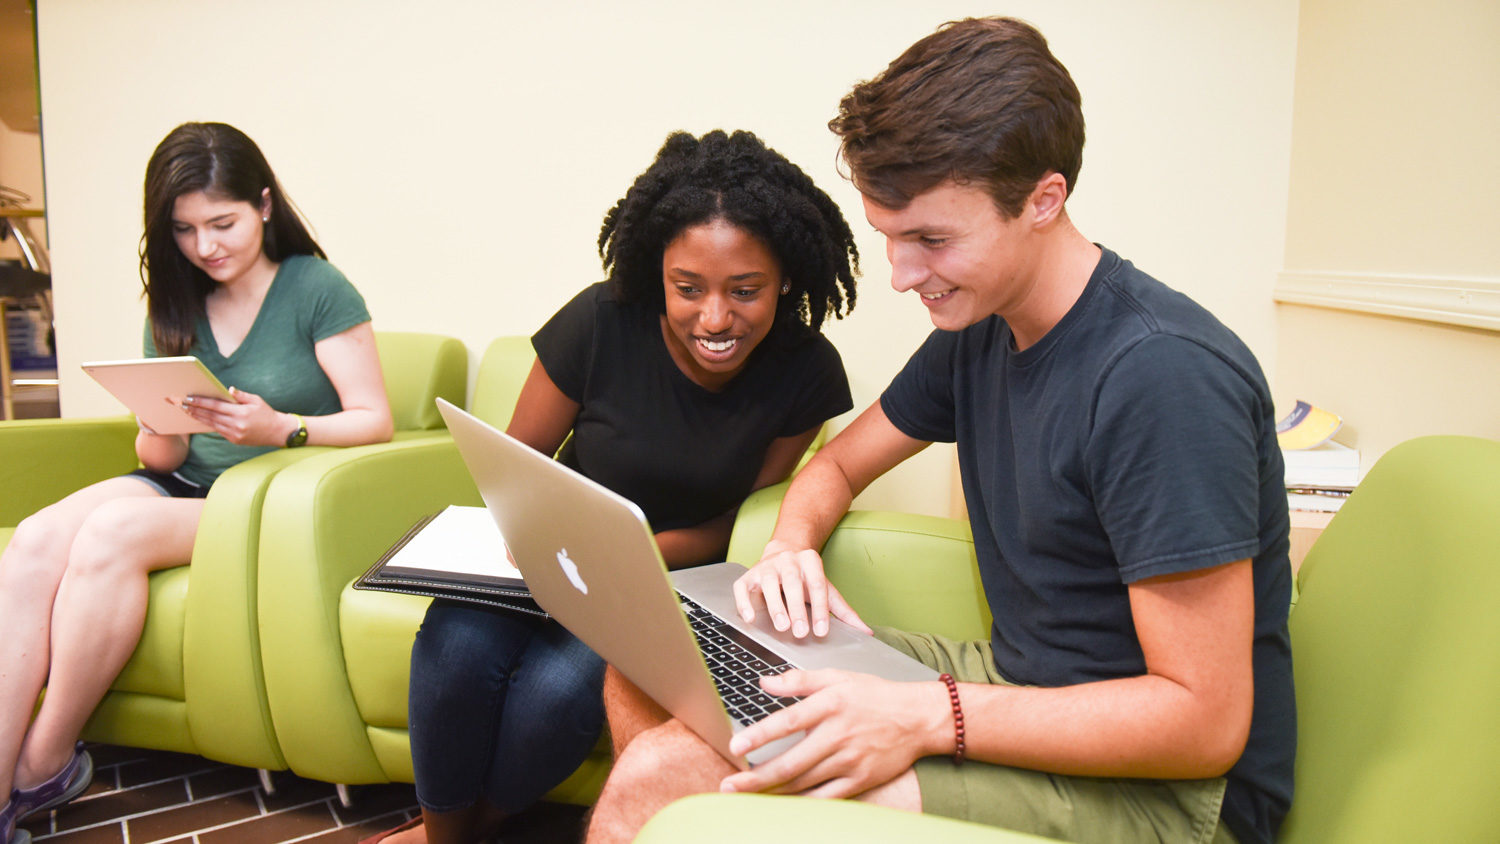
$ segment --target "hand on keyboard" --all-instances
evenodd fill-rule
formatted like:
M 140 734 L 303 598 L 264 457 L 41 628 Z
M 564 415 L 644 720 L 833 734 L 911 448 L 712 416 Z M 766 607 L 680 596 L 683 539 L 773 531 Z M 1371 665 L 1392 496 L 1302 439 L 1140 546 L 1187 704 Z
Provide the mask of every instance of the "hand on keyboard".
M 734 591 L 738 612 L 746 622 L 754 621 L 757 603 L 764 605 L 777 631 L 791 631 L 793 636 L 803 638 L 810 632 L 818 636 L 827 636 L 830 614 L 867 633 L 872 632 L 826 577 L 820 556 L 814 550 L 782 548 L 773 540 L 767 547 L 761 560 L 735 583 Z
M 805 731 L 803 740 L 749 771 L 733 774 L 721 783 L 722 792 L 806 793 L 821 797 L 850 797 L 902 775 L 920 756 L 951 752 L 953 737 L 952 715 L 946 688 L 940 682 L 895 682 L 864 674 L 834 670 L 794 671 L 761 680 L 767 694 L 804 697 L 799 703 L 772 714 L 735 735 L 729 749 L 740 755 L 789 734 Z

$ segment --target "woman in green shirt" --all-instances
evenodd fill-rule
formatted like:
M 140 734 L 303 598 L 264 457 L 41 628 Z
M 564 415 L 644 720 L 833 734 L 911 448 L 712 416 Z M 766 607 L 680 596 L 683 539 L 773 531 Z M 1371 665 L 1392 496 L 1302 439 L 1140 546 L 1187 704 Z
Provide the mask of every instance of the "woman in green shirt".
M 213 429 L 211 434 L 159 435 L 143 426 L 134 445 L 144 469 L 84 488 L 22 521 L 0 558 L 0 783 L 0 844 L 28 840 L 17 821 L 71 799 L 87 788 L 93 765 L 76 737 L 139 641 L 146 611 L 148 573 L 189 562 L 207 490 L 221 471 L 263 451 L 306 444 L 353 445 L 387 441 L 393 429 L 368 312 L 359 294 L 330 263 L 285 196 L 257 145 L 240 131 L 223 123 L 188 123 L 174 129 L 157 147 L 147 166 L 141 268 L 148 308 L 146 355 L 195 355 L 231 389 L 236 401 L 188 398 L 184 410 Z M 31 718 L 45 680 L 48 695 Z

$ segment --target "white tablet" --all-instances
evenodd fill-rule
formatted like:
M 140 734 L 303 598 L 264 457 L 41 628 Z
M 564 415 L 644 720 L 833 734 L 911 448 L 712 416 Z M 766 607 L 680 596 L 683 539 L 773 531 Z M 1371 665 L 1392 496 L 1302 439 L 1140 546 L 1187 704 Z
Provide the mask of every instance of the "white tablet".
M 209 397 L 234 402 L 234 398 L 200 360 L 192 356 L 177 356 L 156 358 L 82 363 L 82 368 L 130 409 L 144 425 L 159 434 L 183 434 L 211 431 L 210 427 L 195 419 L 182 409 L 182 401 L 189 396 Z

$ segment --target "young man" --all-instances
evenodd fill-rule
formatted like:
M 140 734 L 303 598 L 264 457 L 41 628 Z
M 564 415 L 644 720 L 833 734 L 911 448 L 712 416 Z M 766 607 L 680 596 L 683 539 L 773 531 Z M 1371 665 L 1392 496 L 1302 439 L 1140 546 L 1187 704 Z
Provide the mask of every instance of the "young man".
M 742 615 L 768 612 L 776 626 L 800 636 L 825 634 L 830 614 L 863 625 L 824 576 L 817 552 L 859 490 L 932 441 L 956 441 L 982 579 L 995 621 L 990 641 L 961 643 L 885 629 L 876 634 L 958 681 L 898 684 L 846 672 L 794 672 L 762 683 L 773 694 L 808 697 L 739 734 L 733 748 L 740 752 L 801 729 L 807 736 L 793 748 L 749 772 L 738 772 L 675 721 L 644 729 L 660 714 L 616 685 L 610 715 L 623 751 L 595 812 L 592 840 L 625 840 L 666 801 L 695 790 L 767 791 L 862 799 L 1076 840 L 1270 842 L 1291 800 L 1295 721 L 1287 616 L 1289 601 L 1288 520 L 1271 398 L 1256 360 L 1238 339 L 1203 309 L 1078 233 L 1064 208 L 1081 164 L 1083 124 L 1077 88 L 1037 31 L 1013 19 L 979 19 L 950 24 L 911 47 L 878 77 L 853 89 L 832 124 L 872 225 L 886 237 L 895 290 L 915 292 L 937 328 L 876 403 L 821 451 L 794 481 L 763 559 L 736 585 Z

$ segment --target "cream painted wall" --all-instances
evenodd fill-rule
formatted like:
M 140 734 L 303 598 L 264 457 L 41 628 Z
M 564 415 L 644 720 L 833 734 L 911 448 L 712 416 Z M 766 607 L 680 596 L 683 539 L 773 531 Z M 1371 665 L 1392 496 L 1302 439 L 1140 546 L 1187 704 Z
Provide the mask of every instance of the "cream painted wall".
M 1321 272 L 1356 280 L 1390 274 L 1500 290 L 1500 160 L 1495 143 L 1500 134 L 1500 6 L 1489 0 L 1434 0 L 1414 16 L 1406 4 L 1347 0 L 1303 0 L 1300 17 L 1286 257 L 1287 273 Z M 1500 332 L 1297 305 L 1279 306 L 1275 390 L 1282 405 L 1301 397 L 1342 415 L 1347 422 L 1338 439 L 1359 447 L 1365 468 L 1397 442 L 1422 434 L 1457 433 L 1500 438 Z
M 115 413 L 117 406 L 76 369 L 81 360 L 135 354 L 143 312 L 136 273 L 141 173 L 153 145 L 178 121 L 207 118 L 235 123 L 259 141 L 331 256 L 365 294 L 379 328 L 441 332 L 460 337 L 476 355 L 496 335 L 529 333 L 581 286 L 601 276 L 593 246 L 601 218 L 672 129 L 749 128 L 801 165 L 844 206 L 866 255 L 859 306 L 851 318 L 827 330 L 845 357 L 859 408 L 871 402 L 930 328 L 921 307 L 891 292 L 882 245 L 863 222 L 857 195 L 835 172 L 835 140 L 824 128 L 842 94 L 946 19 L 995 12 L 994 5 L 962 0 L 723 4 L 703 0 L 572 4 L 294 0 L 201 3 L 188 0 L 39 0 L 40 58 L 65 414 Z M 1172 1 L 1018 0 L 1003 10 L 1038 23 L 1081 86 L 1090 133 L 1078 192 L 1069 205 L 1083 231 L 1203 302 L 1241 334 L 1271 369 L 1276 325 L 1269 293 L 1282 256 L 1297 6 L 1295 0 Z M 859 504 L 942 514 L 948 511 L 952 448 L 936 446 L 872 487 Z

